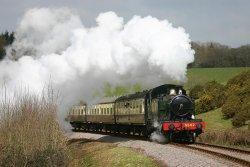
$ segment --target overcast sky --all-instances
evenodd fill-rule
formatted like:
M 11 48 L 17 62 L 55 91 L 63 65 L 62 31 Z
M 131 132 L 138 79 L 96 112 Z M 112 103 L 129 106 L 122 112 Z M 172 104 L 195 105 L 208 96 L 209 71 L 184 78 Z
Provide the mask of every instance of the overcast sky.
M 193 41 L 199 41 L 203 42 L 208 41 L 215 41 L 235 47 L 245 44 L 250 44 L 250 0 L 0 0 L 0 32 L 7 30 L 14 30 L 26 10 L 35 7 L 69 7 L 76 11 L 81 17 L 84 25 L 91 26 L 95 24 L 95 17 L 101 12 L 112 11 L 116 12 L 119 16 L 124 17 L 126 21 L 134 15 L 138 15 L 145 16 L 150 15 L 162 19 L 166 19 L 173 23 L 174 26 L 181 26 L 185 28 Z

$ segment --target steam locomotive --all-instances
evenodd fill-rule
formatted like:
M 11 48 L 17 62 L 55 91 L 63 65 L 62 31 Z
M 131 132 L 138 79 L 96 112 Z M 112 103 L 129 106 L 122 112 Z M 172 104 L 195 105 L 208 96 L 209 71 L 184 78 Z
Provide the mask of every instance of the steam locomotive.
M 157 131 L 163 134 L 166 138 L 168 143 L 174 140 L 179 140 L 189 142 L 195 142 L 195 138 L 203 132 L 205 124 L 201 119 L 195 119 L 194 103 L 186 94 L 186 92 L 181 85 L 165 84 L 149 90 L 144 90 L 144 91 L 115 98 L 108 98 L 102 99 L 98 104 L 86 106 L 86 104 L 76 105 L 71 108 L 66 119 L 75 130 L 98 131 L 103 131 L 113 133 L 119 133 L 149 136 L 152 132 Z

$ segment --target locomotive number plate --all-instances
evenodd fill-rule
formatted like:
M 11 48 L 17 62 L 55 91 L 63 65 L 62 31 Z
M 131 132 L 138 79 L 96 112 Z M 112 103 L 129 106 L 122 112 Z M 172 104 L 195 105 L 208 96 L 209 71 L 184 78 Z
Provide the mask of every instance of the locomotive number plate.
M 186 123 L 185 122 L 184 127 L 188 128 L 192 127 L 192 128 L 196 126 L 195 123 Z

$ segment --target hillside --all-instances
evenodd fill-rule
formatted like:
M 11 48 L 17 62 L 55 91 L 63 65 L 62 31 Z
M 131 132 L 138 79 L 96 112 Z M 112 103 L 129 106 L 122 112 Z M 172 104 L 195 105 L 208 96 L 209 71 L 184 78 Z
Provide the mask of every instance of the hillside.
M 206 122 L 206 130 L 222 130 L 231 129 L 232 127 L 231 119 L 223 119 L 223 114 L 222 116 L 221 108 L 217 109 L 204 113 L 198 115 L 195 117 L 202 119 Z
M 233 68 L 229 67 L 231 68 L 194 68 L 188 69 L 187 73 L 187 77 L 188 79 L 186 84 L 185 85 L 186 88 L 188 89 L 195 85 L 200 84 L 202 84 L 208 81 L 212 81 L 214 80 L 222 84 L 226 84 L 227 80 L 242 72 L 250 69 L 250 67 L 239 67 Z

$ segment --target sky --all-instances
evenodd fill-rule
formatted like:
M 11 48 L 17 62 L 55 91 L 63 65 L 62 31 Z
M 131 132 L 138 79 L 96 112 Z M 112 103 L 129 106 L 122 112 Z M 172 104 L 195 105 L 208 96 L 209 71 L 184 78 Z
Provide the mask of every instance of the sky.
M 116 12 L 119 16 L 124 17 L 125 21 L 130 20 L 135 15 L 146 16 L 150 15 L 162 19 L 167 19 L 176 27 L 180 26 L 184 28 L 188 34 L 189 33 L 192 41 L 207 42 L 213 41 L 233 47 L 237 47 L 246 44 L 250 44 L 250 0 L 0 0 L 0 32 L 4 32 L 5 30 L 14 31 L 26 10 L 31 8 L 50 7 L 54 8 L 61 7 L 68 7 L 80 15 L 85 26 L 95 26 L 95 19 L 99 13 L 110 11 Z

